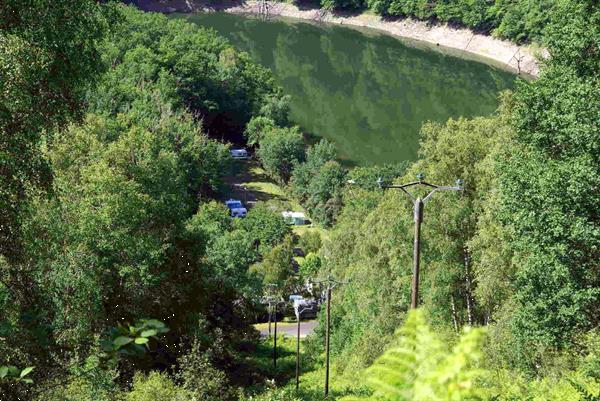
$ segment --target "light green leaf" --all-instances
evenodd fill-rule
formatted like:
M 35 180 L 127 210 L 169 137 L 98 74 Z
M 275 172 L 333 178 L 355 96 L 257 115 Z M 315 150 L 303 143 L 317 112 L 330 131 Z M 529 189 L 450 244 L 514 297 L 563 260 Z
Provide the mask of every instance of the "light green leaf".
M 148 337 L 155 336 L 157 333 L 157 331 L 153 329 L 149 329 L 151 330 L 146 330 L 141 333 L 141 336 L 144 337 Z
M 116 346 L 121 347 L 128 344 L 133 341 L 133 339 L 128 337 L 122 336 L 118 336 L 113 342 Z
M 150 319 L 145 322 L 146 325 L 152 327 L 158 328 L 162 328 L 165 327 L 164 323 L 155 319 Z
M 135 343 L 140 345 L 147 344 L 149 342 L 149 338 L 139 337 L 135 339 Z
M 20 374 L 20 378 L 23 378 L 31 372 L 34 368 L 35 367 L 26 367 L 26 368 L 22 370 Z
M 0 366 L 0 379 L 1 379 L 7 376 L 9 370 L 7 366 Z

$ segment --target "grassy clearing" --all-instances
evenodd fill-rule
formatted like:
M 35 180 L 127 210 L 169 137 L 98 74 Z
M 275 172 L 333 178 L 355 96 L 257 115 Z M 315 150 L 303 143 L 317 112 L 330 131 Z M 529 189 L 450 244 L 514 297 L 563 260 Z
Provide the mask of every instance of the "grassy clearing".
M 230 196 L 240 199 L 246 203 L 251 207 L 255 202 L 261 201 L 266 203 L 276 209 L 281 211 L 286 210 L 300 211 L 305 212 L 300 204 L 287 195 L 285 189 L 266 175 L 266 174 L 257 160 L 247 160 L 234 162 L 232 174 L 224 179 L 230 188 Z
M 313 225 L 306 225 L 304 226 L 294 226 L 293 225 L 292 230 L 296 235 L 301 236 L 308 232 L 318 232 L 320 235 L 322 240 L 326 240 L 329 239 L 329 235 L 328 231 L 324 228 Z

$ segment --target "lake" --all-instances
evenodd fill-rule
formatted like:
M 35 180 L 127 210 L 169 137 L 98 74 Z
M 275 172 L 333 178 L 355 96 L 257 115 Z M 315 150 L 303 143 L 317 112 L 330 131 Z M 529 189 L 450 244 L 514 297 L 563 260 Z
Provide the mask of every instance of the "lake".
M 318 25 L 314 23 L 276 19 L 267 20 L 223 13 L 185 15 L 186 20 L 211 28 L 229 39 L 235 47 L 248 53 L 254 60 L 271 69 L 285 93 L 291 95 L 291 120 L 302 128 L 311 141 L 323 137 L 335 143 L 341 159 L 349 164 L 370 165 L 416 159 L 419 145 L 419 130 L 425 121 L 445 122 L 448 118 L 481 116 L 493 113 L 498 106 L 498 92 L 515 87 L 515 75 L 496 67 L 433 50 L 374 31 L 363 31 L 336 25 Z

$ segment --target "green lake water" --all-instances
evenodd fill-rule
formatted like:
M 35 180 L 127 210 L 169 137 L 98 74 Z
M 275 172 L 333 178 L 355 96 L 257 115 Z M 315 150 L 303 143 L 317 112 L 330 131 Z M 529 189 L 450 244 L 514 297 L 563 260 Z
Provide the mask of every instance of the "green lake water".
M 213 28 L 232 42 L 238 49 L 248 52 L 254 60 L 271 69 L 285 93 L 291 95 L 291 119 L 312 139 L 323 137 L 335 143 L 342 159 L 350 164 L 367 165 L 416 159 L 419 143 L 419 129 L 425 121 L 445 122 L 450 117 L 490 115 L 498 106 L 498 92 L 514 87 L 515 76 L 509 72 L 475 61 L 464 59 L 437 51 L 420 47 L 374 31 L 361 32 L 354 29 L 336 25 L 317 25 L 312 23 L 283 20 L 268 20 L 222 13 L 188 15 L 184 18 L 201 25 Z

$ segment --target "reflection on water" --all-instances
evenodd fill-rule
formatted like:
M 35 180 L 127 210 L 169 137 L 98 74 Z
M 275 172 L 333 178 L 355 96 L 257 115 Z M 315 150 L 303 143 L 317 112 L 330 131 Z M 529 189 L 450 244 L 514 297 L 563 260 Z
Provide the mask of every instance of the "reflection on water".
M 339 26 L 319 26 L 304 22 L 264 21 L 256 18 L 217 13 L 187 16 L 190 21 L 213 28 L 226 37 L 238 48 L 247 52 L 258 62 L 272 69 L 284 91 L 292 96 L 292 120 L 311 135 L 328 138 L 337 145 L 341 157 L 349 162 L 364 165 L 415 159 L 417 155 L 419 130 L 423 122 L 430 120 L 442 122 L 451 117 L 488 115 L 498 107 L 498 91 L 513 88 L 514 75 L 478 62 L 465 60 L 433 51 L 422 50 L 407 46 L 397 39 L 381 34 L 367 35 L 352 29 Z

